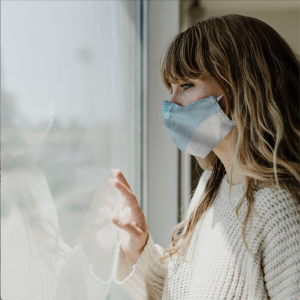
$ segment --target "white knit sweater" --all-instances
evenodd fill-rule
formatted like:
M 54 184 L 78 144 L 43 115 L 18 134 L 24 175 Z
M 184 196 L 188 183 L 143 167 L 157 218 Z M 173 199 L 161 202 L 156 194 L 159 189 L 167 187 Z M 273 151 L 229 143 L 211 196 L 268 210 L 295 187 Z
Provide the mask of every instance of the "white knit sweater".
M 255 209 L 262 218 L 254 216 L 250 225 L 256 231 L 246 232 L 246 240 L 249 247 L 255 254 L 255 260 L 249 255 L 242 240 L 241 227 L 229 202 L 229 185 L 226 173 L 222 180 L 218 195 L 213 204 L 199 222 L 187 252 L 186 260 L 191 262 L 179 262 L 168 260 L 168 264 L 160 264 L 159 259 L 163 254 L 163 248 L 158 245 L 154 244 L 150 232 L 148 239 L 141 256 L 136 264 L 123 253 L 119 244 L 118 261 L 115 277 L 115 282 L 121 286 L 136 300 L 151 299 L 175 300 L 214 299 L 244 299 L 257 300 L 261 299 L 284 300 L 300 300 L 300 206 L 289 195 L 286 191 L 281 189 L 273 190 L 266 188 L 255 193 Z M 211 171 L 205 171 L 202 175 L 190 205 L 188 215 L 197 203 L 205 187 L 206 182 L 211 174 Z M 231 201 L 235 208 L 243 192 L 244 183 L 231 187 Z M 243 221 L 246 210 L 246 202 L 245 199 L 240 210 L 240 216 Z

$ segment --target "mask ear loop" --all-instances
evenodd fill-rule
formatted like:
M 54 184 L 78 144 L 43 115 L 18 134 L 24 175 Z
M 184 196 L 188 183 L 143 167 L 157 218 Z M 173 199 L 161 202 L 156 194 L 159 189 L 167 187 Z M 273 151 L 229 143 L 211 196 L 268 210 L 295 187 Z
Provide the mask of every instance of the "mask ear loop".
M 218 102 L 223 96 L 223 94 L 218 97 L 216 99 Z

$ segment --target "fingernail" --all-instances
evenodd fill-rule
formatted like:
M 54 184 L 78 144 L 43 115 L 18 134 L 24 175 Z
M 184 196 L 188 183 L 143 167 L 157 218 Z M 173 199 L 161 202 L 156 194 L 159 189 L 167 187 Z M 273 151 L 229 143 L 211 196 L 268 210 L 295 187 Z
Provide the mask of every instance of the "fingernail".
M 117 216 L 114 216 L 112 221 L 116 224 L 120 224 L 119 223 L 121 219 L 120 217 L 116 215 Z

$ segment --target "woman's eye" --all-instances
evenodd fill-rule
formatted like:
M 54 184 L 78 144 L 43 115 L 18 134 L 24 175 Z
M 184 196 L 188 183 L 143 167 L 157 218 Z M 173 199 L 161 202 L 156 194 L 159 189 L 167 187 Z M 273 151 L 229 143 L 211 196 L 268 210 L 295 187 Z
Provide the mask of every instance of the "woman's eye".
M 192 84 L 183 84 L 179 86 L 184 88 L 182 89 L 185 90 L 186 90 L 192 86 L 194 85 Z M 170 90 L 169 93 L 172 94 L 173 92 L 173 90 Z
M 193 85 L 191 84 L 183 84 L 180 86 L 184 88 L 184 90 L 185 90 L 191 87 Z

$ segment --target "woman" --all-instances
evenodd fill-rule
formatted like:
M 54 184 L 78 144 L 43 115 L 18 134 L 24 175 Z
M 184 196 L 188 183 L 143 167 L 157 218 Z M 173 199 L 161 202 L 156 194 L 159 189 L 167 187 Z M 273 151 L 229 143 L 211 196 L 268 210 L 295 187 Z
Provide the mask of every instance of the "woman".
M 120 214 L 112 219 L 120 229 L 120 247 L 115 281 L 136 299 L 300 299 L 300 199 L 299 184 L 300 180 L 299 113 L 299 59 L 280 35 L 268 25 L 258 19 L 237 15 L 227 15 L 202 20 L 174 38 L 168 48 L 161 69 L 163 81 L 171 93 L 171 99 L 162 103 L 165 126 L 178 148 L 195 156 L 204 170 L 190 205 L 186 219 L 175 228 L 170 247 L 165 250 L 154 244 L 141 209 L 122 173 L 118 169 L 115 185 L 126 198 Z

